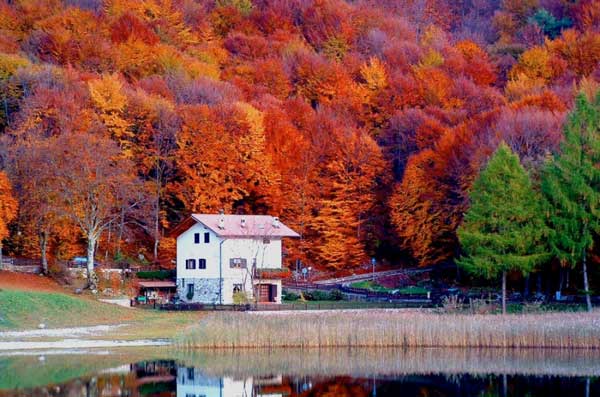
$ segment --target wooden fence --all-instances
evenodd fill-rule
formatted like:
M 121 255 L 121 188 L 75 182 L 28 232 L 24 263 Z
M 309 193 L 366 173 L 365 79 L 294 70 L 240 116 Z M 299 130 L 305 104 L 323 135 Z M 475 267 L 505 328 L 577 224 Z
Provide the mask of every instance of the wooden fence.
M 161 310 L 176 311 L 280 311 L 331 310 L 364 309 L 386 309 L 417 308 L 432 307 L 431 301 L 424 299 L 408 299 L 408 300 L 388 302 L 333 301 L 288 302 L 280 304 L 261 304 L 225 305 L 211 304 L 189 303 L 168 304 L 156 305 L 155 307 Z
M 32 259 L 16 258 L 2 256 L 2 263 L 0 263 L 0 270 L 24 273 L 30 273 L 37 274 L 41 273 L 42 268 L 41 264 L 39 260 Z

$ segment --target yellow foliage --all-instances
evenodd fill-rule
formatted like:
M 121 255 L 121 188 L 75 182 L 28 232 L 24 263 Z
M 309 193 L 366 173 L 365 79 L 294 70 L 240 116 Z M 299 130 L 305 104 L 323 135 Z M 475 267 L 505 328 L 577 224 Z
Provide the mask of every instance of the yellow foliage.
M 368 88 L 373 91 L 377 91 L 386 87 L 388 83 L 387 73 L 383 64 L 377 57 L 371 57 L 369 62 L 362 65 L 360 69 L 360 73 Z
M 534 93 L 543 89 L 545 85 L 545 80 L 538 78 L 532 78 L 524 74 L 518 74 L 515 78 L 508 81 L 505 89 L 506 95 L 510 101 L 518 100 Z
M 127 98 L 122 91 L 122 84 L 116 75 L 104 75 L 101 79 L 93 80 L 88 83 L 89 90 L 92 101 L 97 110 L 102 121 L 111 135 L 118 141 L 126 156 L 131 156 L 130 144 L 128 140 L 132 135 L 129 129 L 129 124 L 123 117 L 123 111 L 127 104 Z
M 530 79 L 539 79 L 545 82 L 549 81 L 553 77 L 553 73 L 550 61 L 551 55 L 546 48 L 540 47 L 534 47 L 524 52 L 519 59 L 518 63 L 513 68 L 508 75 L 513 79 L 516 79 L 523 75 Z
M 429 49 L 428 53 L 427 53 L 419 63 L 419 66 L 424 67 L 437 67 L 441 66 L 444 62 L 444 58 L 443 58 L 442 54 L 441 54 L 433 49 Z
M 127 97 L 122 92 L 122 84 L 117 76 L 113 74 L 114 75 L 104 75 L 101 79 L 93 80 L 88 83 L 91 99 L 96 107 L 106 112 L 119 112 L 124 109 L 127 103 Z

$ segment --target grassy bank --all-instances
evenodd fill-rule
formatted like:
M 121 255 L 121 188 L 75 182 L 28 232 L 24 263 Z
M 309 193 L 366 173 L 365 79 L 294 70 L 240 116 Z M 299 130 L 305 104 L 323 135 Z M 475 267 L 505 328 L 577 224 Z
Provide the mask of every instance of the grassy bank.
M 501 316 L 491 315 L 454 315 L 399 311 L 348 311 L 344 312 L 260 313 L 223 313 L 207 315 L 196 325 L 188 329 L 178 340 L 179 347 L 187 348 L 273 348 L 296 347 L 300 348 L 321 347 L 466 347 L 489 348 L 565 348 L 600 349 L 600 313 L 556 313 Z
M 92 323 L 101 323 L 105 324 L 132 320 L 137 317 L 135 313 L 115 305 L 106 304 L 89 298 L 77 297 L 61 293 L 17 290 L 0 290 L 0 328 L 31 328 L 43 323 L 50 327 L 82 325 Z
M 111 304 L 100 302 L 90 297 L 76 296 L 58 292 L 52 292 L 13 290 L 2 289 L 0 293 L 0 330 L 32 329 L 43 323 L 49 328 L 102 325 L 109 324 L 128 324 L 107 335 L 98 336 L 124 340 L 147 338 L 169 338 L 184 329 L 199 318 L 203 314 L 191 312 L 161 312 L 152 310 L 130 309 Z

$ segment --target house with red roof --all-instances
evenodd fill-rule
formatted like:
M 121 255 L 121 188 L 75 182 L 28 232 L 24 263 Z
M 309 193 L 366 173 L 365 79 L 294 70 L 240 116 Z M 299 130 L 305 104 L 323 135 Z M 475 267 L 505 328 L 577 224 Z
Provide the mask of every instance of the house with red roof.
M 171 234 L 177 237 L 177 292 L 182 301 L 190 303 L 225 304 L 248 302 L 269 303 L 281 303 L 281 279 L 286 272 L 282 265 L 282 243 L 284 238 L 296 238 L 300 235 L 281 222 L 277 217 L 261 215 L 193 214 L 174 229 Z

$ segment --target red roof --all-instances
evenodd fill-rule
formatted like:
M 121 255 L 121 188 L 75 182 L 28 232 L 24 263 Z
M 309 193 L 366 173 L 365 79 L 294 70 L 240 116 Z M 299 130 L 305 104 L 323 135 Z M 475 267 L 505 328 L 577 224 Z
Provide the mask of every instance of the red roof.
M 201 223 L 221 237 L 262 237 L 266 238 L 273 237 L 300 237 L 299 234 L 279 221 L 278 218 L 266 215 L 230 215 L 208 214 L 193 214 L 191 218 Z M 223 222 L 221 226 L 220 222 L 221 218 Z
M 273 237 L 301 237 L 296 232 L 271 216 L 261 215 L 226 215 L 204 214 L 193 214 L 169 231 L 168 235 L 175 238 L 197 223 L 201 223 L 221 237 L 262 237 L 266 238 Z M 223 228 L 219 227 L 220 219 L 223 218 Z
M 175 288 L 176 284 L 174 282 L 168 281 L 140 281 L 142 282 L 138 282 L 138 285 L 143 288 Z

